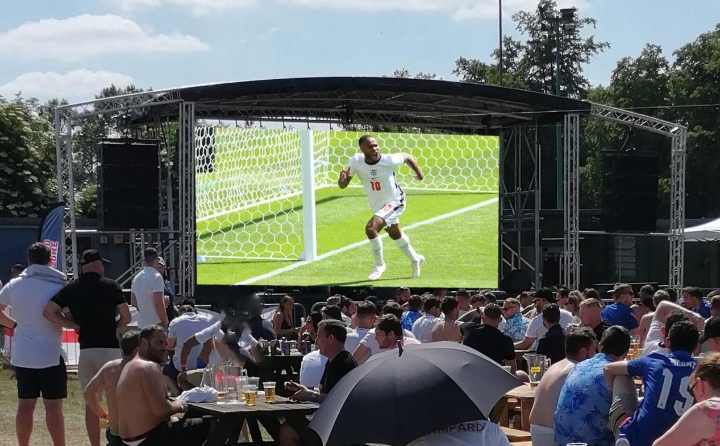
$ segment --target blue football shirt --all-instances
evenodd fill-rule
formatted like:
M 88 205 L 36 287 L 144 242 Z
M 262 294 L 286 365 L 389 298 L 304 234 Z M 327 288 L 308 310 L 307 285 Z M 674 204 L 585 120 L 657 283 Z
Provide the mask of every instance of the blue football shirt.
M 644 399 L 630 421 L 621 427 L 621 432 L 626 434 L 632 446 L 651 446 L 653 442 L 661 436 L 678 420 L 680 416 L 694 404 L 694 398 L 689 394 L 688 387 L 690 376 L 695 369 L 697 363 L 690 354 L 684 351 L 676 351 L 670 354 L 654 353 L 628 362 L 628 370 L 631 376 L 641 376 L 645 387 Z
M 639 324 L 632 310 L 629 306 L 616 302 L 605 307 L 602 312 L 602 319 L 613 325 L 619 325 L 624 327 L 629 330 L 632 330 L 638 328 Z

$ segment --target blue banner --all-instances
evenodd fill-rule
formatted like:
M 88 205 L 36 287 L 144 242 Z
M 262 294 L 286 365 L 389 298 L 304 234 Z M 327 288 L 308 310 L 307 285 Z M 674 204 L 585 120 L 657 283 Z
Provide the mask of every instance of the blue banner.
M 62 251 L 64 212 L 64 203 L 60 202 L 52 205 L 48 208 L 41 222 L 39 230 L 38 240 L 50 248 L 51 252 L 51 257 L 50 266 L 60 271 L 64 272 L 63 259 L 64 261 L 64 254 Z

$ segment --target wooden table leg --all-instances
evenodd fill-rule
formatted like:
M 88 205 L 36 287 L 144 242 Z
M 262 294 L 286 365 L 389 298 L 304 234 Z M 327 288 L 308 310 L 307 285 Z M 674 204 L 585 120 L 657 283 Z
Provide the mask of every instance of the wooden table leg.
M 259 444 L 263 442 L 262 435 L 259 426 L 257 418 L 248 418 L 247 421 L 250 434 L 251 438 L 251 443 L 257 443 Z
M 521 419 L 521 430 L 529 432 L 530 430 L 530 412 L 531 412 L 534 400 L 527 398 L 520 399 Z
M 263 425 L 263 426 L 269 434 L 273 439 L 274 441 L 279 442 L 279 435 L 281 424 L 276 417 L 264 417 L 257 420 Z
M 238 425 L 237 418 L 231 417 L 221 417 L 213 427 L 210 432 L 205 444 L 205 446 L 225 446 L 229 439 L 230 444 L 237 444 L 240 429 L 242 425 L 242 419 Z

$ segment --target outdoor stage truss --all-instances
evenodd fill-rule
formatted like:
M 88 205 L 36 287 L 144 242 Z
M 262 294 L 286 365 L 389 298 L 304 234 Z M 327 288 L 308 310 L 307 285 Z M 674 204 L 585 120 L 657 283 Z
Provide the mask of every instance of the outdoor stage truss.
M 541 267 L 540 235 L 540 166 L 539 147 L 537 137 L 537 125 L 514 126 L 500 133 L 500 184 L 499 217 L 499 278 L 504 277 L 514 270 L 522 270 L 528 273 L 537 287 L 542 283 Z
M 580 280 L 579 223 L 579 121 L 586 114 L 664 135 L 672 139 L 671 173 L 670 228 L 668 235 L 670 250 L 669 285 L 678 291 L 683 281 L 686 127 L 620 109 L 525 91 L 453 82 L 379 78 L 324 78 L 262 81 L 226 84 L 234 93 L 233 97 L 223 97 L 222 84 L 140 93 L 57 107 L 55 113 L 58 199 L 66 203 L 63 247 L 65 273 L 77 277 L 78 267 L 72 137 L 73 129 L 82 119 L 99 115 L 111 116 L 125 129 L 154 127 L 165 144 L 164 171 L 161 175 L 162 199 L 168 203 L 168 213 L 162 215 L 164 230 L 170 233 L 170 259 L 173 263 L 175 235 L 179 241 L 177 271 L 181 296 L 193 296 L 196 278 L 195 229 L 195 127 L 197 120 L 210 119 L 316 123 L 404 125 L 450 133 L 501 134 L 500 175 L 500 279 L 512 270 L 522 269 L 529 272 L 537 288 L 542 285 L 540 241 L 540 162 L 537 125 L 556 121 L 562 116 L 564 140 L 564 246 L 563 277 L 566 286 L 577 288 Z M 176 164 L 170 157 L 170 125 L 178 125 L 178 154 Z M 172 172 L 178 175 L 179 215 L 173 215 Z M 274 89 L 281 91 L 275 95 L 253 91 Z M 347 92 L 335 87 L 342 82 L 348 83 Z M 311 81 L 332 89 L 315 89 Z M 379 93 L 369 92 L 376 82 Z M 308 89 L 300 95 L 291 89 Z M 403 86 L 407 91 L 392 91 Z

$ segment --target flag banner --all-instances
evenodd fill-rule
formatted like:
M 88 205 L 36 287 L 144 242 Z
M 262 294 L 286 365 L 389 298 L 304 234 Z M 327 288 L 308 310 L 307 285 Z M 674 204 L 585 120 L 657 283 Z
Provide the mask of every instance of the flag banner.
M 64 272 L 62 245 L 63 238 L 64 207 L 65 203 L 61 202 L 52 205 L 48 208 L 41 222 L 39 229 L 38 240 L 50 248 L 51 252 L 51 260 L 49 266 Z

